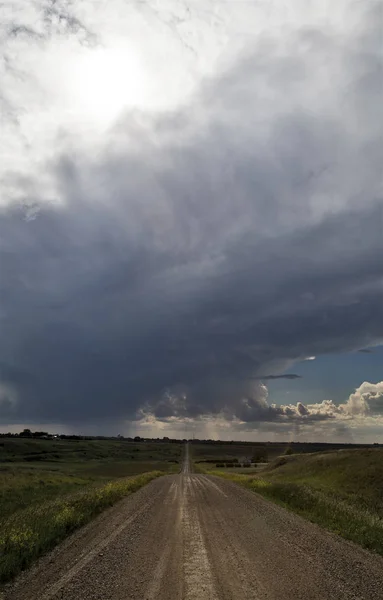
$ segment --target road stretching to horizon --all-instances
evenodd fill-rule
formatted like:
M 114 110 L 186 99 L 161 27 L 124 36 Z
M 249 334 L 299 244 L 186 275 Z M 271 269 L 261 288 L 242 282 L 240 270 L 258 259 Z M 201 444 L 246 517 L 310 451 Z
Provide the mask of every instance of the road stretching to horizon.
M 188 449 L 186 444 L 182 472 L 178 475 L 168 475 L 155 480 L 102 514 L 91 523 L 77 532 L 5 589 L 4 600 L 240 600 L 383 600 L 383 558 L 329 533 L 257 495 L 230 482 L 211 476 L 191 473 Z

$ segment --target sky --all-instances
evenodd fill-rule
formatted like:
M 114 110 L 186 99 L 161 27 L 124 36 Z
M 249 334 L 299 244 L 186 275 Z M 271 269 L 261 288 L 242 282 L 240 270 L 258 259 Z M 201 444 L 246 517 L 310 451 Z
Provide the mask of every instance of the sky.
M 222 439 L 383 442 L 383 231 L 382 184 L 383 144 L 382 1 L 232 0 L 156 0 L 142 1 L 108 0 L 4 0 L 0 10 L 0 431 L 18 431 L 24 427 L 70 433 L 213 437 Z

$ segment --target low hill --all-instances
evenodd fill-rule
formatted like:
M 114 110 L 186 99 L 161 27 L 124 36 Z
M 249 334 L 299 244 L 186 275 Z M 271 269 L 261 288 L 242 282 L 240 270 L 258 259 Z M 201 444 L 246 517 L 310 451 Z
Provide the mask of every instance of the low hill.
M 360 507 L 361 501 L 367 507 L 377 511 L 383 516 L 383 448 L 366 449 L 342 450 L 334 452 L 292 455 L 276 459 L 263 470 L 261 476 L 275 482 L 287 482 L 306 485 L 326 493 L 332 493 L 350 502 L 356 502 Z
M 281 456 L 275 459 L 256 474 L 229 473 L 222 470 L 209 470 L 214 474 L 232 480 L 330 530 L 367 548 L 383 555 L 383 448 L 361 448 L 316 453 Z

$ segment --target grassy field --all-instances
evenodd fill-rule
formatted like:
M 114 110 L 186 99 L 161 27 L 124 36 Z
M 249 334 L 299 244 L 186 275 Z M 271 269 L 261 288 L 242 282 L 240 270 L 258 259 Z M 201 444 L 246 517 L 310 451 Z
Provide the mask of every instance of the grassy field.
M 248 442 L 223 442 L 203 443 L 196 441 L 191 444 L 193 460 L 195 465 L 201 464 L 204 469 L 204 463 L 223 463 L 227 466 L 231 463 L 235 463 L 240 464 L 246 461 L 255 462 L 269 462 L 282 455 L 286 454 L 302 454 L 318 452 L 326 452 L 330 450 L 351 449 L 364 448 L 366 445 L 334 444 L 300 442 L 256 442 L 252 443 Z
M 191 444 L 193 459 L 195 463 L 204 462 L 228 462 L 234 459 L 239 460 L 246 457 L 250 458 L 261 451 L 264 453 L 270 453 L 275 456 L 281 454 L 281 449 L 278 445 L 276 449 L 268 450 L 266 444 L 243 444 L 239 442 L 232 444 L 222 444 L 218 443 L 214 444 L 209 444 L 197 443 Z
M 224 477 L 242 485 L 326 528 L 373 551 L 383 554 L 383 448 L 362 448 L 358 449 L 285 456 L 275 459 L 256 473 L 238 473 L 237 470 L 215 469 L 213 464 L 205 463 L 197 464 L 197 469 Z
M 0 581 L 6 581 L 30 564 L 33 560 L 54 546 L 73 530 L 86 523 L 105 508 L 163 473 L 179 471 L 183 445 L 177 444 L 116 441 L 112 440 L 54 440 L 4 439 L 0 440 Z
M 89 469 L 92 465 L 97 468 L 104 463 L 108 466 L 106 473 L 112 464 L 125 464 L 129 469 L 129 473 L 142 472 L 139 465 L 135 468 L 136 463 L 145 463 L 155 465 L 161 463 L 164 468 L 171 462 L 180 461 L 181 445 L 161 442 L 129 442 L 125 440 L 78 440 L 62 439 L 44 440 L 21 438 L 0 438 L 0 464 L 7 463 L 26 463 L 43 466 L 47 463 L 62 465 L 66 463 L 74 467 Z

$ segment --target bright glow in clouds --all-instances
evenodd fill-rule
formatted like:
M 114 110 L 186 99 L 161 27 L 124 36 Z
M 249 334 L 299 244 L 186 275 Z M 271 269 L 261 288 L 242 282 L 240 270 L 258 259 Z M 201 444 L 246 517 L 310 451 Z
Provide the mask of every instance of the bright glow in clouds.
M 0 206 L 14 202 L 26 204 L 28 197 L 38 198 L 38 202 L 60 203 L 60 191 L 56 189 L 45 166 L 52 159 L 52 147 L 58 153 L 66 150 L 74 131 L 77 150 L 94 152 L 105 140 L 105 134 L 124 113 L 141 111 L 141 115 L 173 111 L 191 101 L 206 77 L 217 75 L 238 60 L 244 50 L 254 47 L 263 36 L 273 36 L 280 29 L 286 39 L 293 32 L 313 24 L 341 33 L 361 21 L 361 9 L 354 5 L 352 12 L 345 0 L 335 6 L 328 2 L 307 3 L 303 0 L 288 3 L 270 2 L 222 2 L 218 0 L 195 0 L 191 3 L 173 0 L 166 2 L 128 2 L 117 0 L 101 3 L 90 0 L 79 0 L 74 3 L 60 0 L 54 2 L 14 0 L 0 3 L 0 111 L 4 116 L 0 123 Z M 30 179 L 39 171 L 39 193 L 28 188 Z M 14 173 L 22 177 L 25 187 L 14 185 Z
M 0 6 L 0 426 L 63 423 L 69 430 L 100 426 L 99 432 L 119 431 L 123 421 L 133 430 L 141 415 L 149 419 L 149 429 L 184 428 L 184 423 L 202 423 L 207 436 L 252 431 L 291 436 L 298 426 L 315 437 L 326 431 L 335 439 L 369 428 L 372 441 L 383 422 L 383 401 L 380 380 L 378 348 L 375 356 L 341 356 L 339 372 L 313 357 L 343 355 L 383 343 L 381 233 L 382 93 L 381 0 L 325 2 L 290 1 L 154 0 L 131 2 L 124 0 L 4 0 Z M 305 376 L 290 389 L 291 404 L 276 405 L 260 379 L 294 379 L 294 364 L 308 360 Z M 351 400 L 340 396 L 343 389 L 356 389 Z
M 141 108 L 150 104 L 151 98 L 149 82 L 144 70 L 135 53 L 126 48 L 120 47 L 113 48 L 101 48 L 87 49 L 76 63 L 72 81 L 68 81 L 73 93 L 73 98 L 76 110 L 95 120 L 105 124 L 110 123 L 123 109 L 136 107 Z

